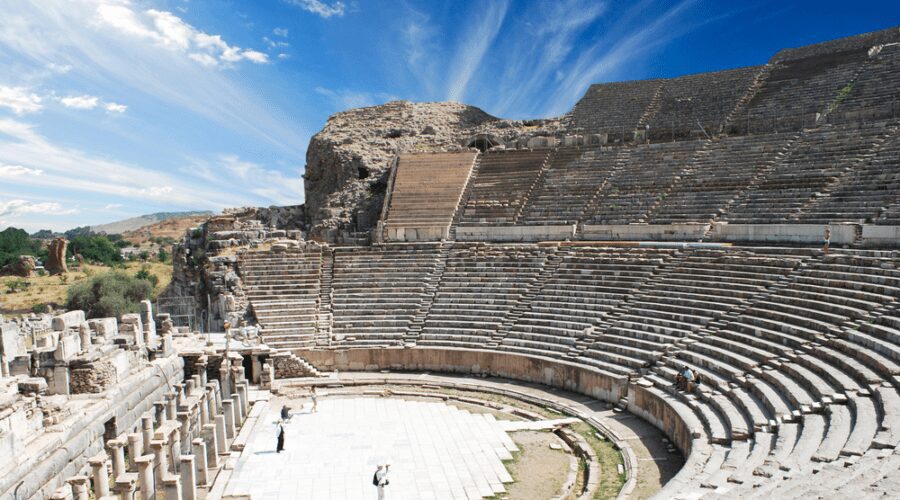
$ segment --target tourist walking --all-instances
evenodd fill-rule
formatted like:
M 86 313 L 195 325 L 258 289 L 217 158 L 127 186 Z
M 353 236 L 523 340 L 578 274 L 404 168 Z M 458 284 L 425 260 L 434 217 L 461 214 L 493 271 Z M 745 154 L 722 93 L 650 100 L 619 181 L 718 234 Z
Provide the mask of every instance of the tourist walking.
M 316 388 L 315 386 L 311 386 L 310 391 L 310 396 L 312 403 L 312 407 L 311 412 L 315 413 L 316 411 L 317 413 L 317 395 Z
M 284 449 L 285 437 L 285 430 L 283 424 L 283 420 L 279 419 L 276 424 L 276 434 L 277 444 L 276 449 L 277 453 L 281 453 Z
M 378 500 L 385 500 L 385 488 L 389 483 L 388 476 L 390 464 L 378 465 L 375 473 L 373 477 L 373 485 L 376 486 L 378 496 Z
M 824 230 L 823 251 L 826 256 L 829 251 L 831 236 L 831 230 L 829 226 L 825 226 Z
M 280 412 L 281 421 L 282 420 L 287 422 L 290 418 L 290 408 L 285 405 L 284 404 Z

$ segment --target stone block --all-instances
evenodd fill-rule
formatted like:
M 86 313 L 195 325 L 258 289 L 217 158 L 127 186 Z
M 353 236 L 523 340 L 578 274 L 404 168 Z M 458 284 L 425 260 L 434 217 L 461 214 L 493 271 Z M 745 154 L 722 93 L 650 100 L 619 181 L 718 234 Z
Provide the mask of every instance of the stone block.
M 64 331 L 70 328 L 76 327 L 85 322 L 85 311 L 77 310 L 75 311 L 70 311 L 56 316 L 52 318 L 51 326 L 54 331 Z
M 16 357 L 26 355 L 25 336 L 19 331 L 18 326 L 14 323 L 0 323 L 0 354 L 3 354 L 6 359 L 10 360 Z
M 118 334 L 118 324 L 116 318 L 100 318 L 88 320 L 88 326 L 91 330 L 95 338 L 101 338 L 107 340 Z
M 81 351 L 81 338 L 77 335 L 61 335 L 54 352 L 54 359 L 58 361 L 67 361 L 78 355 Z

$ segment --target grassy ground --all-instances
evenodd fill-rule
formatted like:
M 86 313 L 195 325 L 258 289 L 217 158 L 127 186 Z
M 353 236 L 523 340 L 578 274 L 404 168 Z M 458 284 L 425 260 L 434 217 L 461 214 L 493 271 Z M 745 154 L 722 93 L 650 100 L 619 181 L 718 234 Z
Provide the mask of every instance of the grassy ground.
M 0 277 L 0 314 L 10 315 L 30 313 L 33 305 L 42 304 L 54 304 L 61 305 L 65 303 L 67 290 L 72 286 L 85 280 L 94 275 L 112 271 L 112 268 L 100 265 L 86 264 L 77 268 L 70 268 L 70 272 L 63 275 L 53 276 L 38 276 L 31 278 Z M 160 292 L 170 283 L 172 275 L 172 265 L 158 262 L 126 262 L 124 272 L 134 275 L 143 266 L 147 266 L 148 270 L 159 278 L 156 293 Z M 9 285 L 20 279 L 28 283 L 27 288 L 13 292 L 9 292 Z

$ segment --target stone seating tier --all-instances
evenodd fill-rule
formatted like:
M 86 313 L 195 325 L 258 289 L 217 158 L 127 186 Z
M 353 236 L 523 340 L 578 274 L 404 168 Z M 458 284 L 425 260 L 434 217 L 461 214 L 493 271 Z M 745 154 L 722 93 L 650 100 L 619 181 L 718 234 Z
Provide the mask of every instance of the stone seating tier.
M 477 176 L 471 180 L 471 191 L 464 205 L 460 225 L 497 224 L 509 224 L 513 223 L 529 192 L 539 175 L 547 160 L 549 150 L 510 150 L 502 152 L 489 152 L 482 155 Z

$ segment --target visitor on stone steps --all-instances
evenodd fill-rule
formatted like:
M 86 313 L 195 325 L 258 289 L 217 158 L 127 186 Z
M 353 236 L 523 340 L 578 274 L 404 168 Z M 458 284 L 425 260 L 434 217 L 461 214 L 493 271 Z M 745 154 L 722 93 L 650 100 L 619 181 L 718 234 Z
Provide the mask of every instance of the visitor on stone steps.
M 378 465 L 375 473 L 373 477 L 373 485 L 376 486 L 379 500 L 385 500 L 385 487 L 389 484 L 388 475 L 390 464 L 385 465 Z
M 310 391 L 310 397 L 312 401 L 312 407 L 311 412 L 317 412 L 317 397 L 316 388 L 315 386 L 311 386 Z
M 825 226 L 824 231 L 823 251 L 826 256 L 829 251 L 831 235 L 831 230 L 829 226 Z
M 290 420 L 290 408 L 285 405 L 283 405 L 283 406 L 280 413 L 281 420 L 286 421 Z
M 692 370 L 685 365 L 682 375 L 684 376 L 686 387 L 686 392 L 693 392 L 694 386 L 694 381 L 695 377 Z
M 279 454 L 284 450 L 285 434 L 285 430 L 283 424 L 283 420 L 279 419 L 276 423 L 276 434 L 277 442 L 276 450 Z

